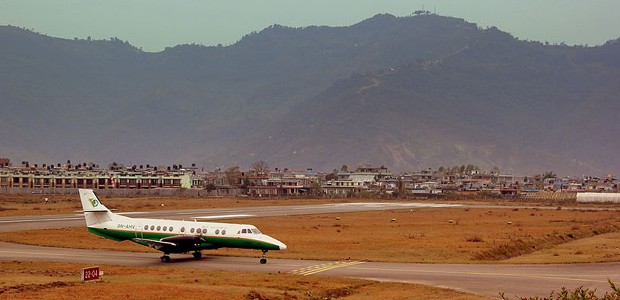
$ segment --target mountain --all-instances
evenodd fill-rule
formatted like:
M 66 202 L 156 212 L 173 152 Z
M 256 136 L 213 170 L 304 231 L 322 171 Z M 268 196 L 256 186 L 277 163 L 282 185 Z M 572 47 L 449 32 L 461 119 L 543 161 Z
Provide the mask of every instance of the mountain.
M 277 25 L 247 35 L 231 46 L 206 47 L 197 45 L 180 45 L 158 53 L 146 53 L 116 38 L 105 41 L 56 39 L 13 27 L 0 27 L 0 111 L 4 112 L 0 122 L 0 157 L 51 163 L 66 160 L 163 164 L 193 162 L 210 168 L 235 165 L 246 166 L 263 159 L 273 166 L 323 170 L 369 163 L 400 171 L 465 164 L 525 173 L 549 170 L 571 174 L 612 172 L 620 168 L 614 152 L 620 145 L 616 136 L 620 125 L 614 120 L 620 89 L 620 43 L 614 40 L 600 47 L 573 47 L 518 40 L 494 27 L 484 29 L 460 19 L 431 15 L 400 17 L 380 15 L 347 27 L 322 27 L 290 28 Z

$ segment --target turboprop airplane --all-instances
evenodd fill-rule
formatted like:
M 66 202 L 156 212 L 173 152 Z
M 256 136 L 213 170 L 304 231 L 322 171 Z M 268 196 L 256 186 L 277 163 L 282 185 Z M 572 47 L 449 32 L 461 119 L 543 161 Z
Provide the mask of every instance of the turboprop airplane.
M 238 248 L 262 250 L 261 264 L 265 264 L 267 260 L 265 256 L 268 250 L 284 250 L 288 247 L 283 243 L 267 235 L 261 233 L 256 227 L 251 225 L 223 223 L 168 220 L 159 219 L 131 218 L 114 213 L 104 206 L 91 189 L 79 189 L 80 197 L 87 226 L 89 232 L 117 241 L 129 240 L 138 244 L 150 247 L 163 252 L 161 262 L 170 262 L 170 253 L 182 253 L 193 252 L 194 259 L 199 259 L 203 256 L 200 250 L 224 248 Z

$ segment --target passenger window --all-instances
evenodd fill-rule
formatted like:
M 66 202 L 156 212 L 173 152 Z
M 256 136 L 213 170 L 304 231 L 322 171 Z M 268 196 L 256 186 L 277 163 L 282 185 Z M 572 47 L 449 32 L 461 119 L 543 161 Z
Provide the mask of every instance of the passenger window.
M 152 224 L 150 227 L 150 230 L 154 230 L 155 228 L 154 224 L 153 226 Z
M 160 231 L 161 230 L 161 226 L 157 226 L 157 231 Z
M 202 232 L 204 234 L 208 233 L 207 232 L 207 229 L 203 229 Z
M 216 229 L 215 232 L 216 235 L 219 235 L 219 229 Z
M 190 233 L 194 233 L 194 228 L 191 228 L 190 231 Z
M 185 227 L 182 227 L 180 231 L 183 233 L 184 231 L 185 233 Z
M 171 225 L 169 228 L 170 233 L 171 232 L 173 231 L 173 227 Z
M 164 226 L 163 229 L 163 231 L 167 231 L 167 226 Z
M 149 226 L 147 225 L 143 228 L 146 230 L 150 229 L 149 228 Z
M 226 230 L 222 230 L 222 235 L 225 235 L 226 234 Z

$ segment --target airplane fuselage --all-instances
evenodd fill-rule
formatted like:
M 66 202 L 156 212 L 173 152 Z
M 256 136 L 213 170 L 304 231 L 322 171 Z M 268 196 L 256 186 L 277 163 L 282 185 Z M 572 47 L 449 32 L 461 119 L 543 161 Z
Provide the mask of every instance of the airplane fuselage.
M 269 250 L 284 250 L 287 246 L 271 237 L 263 234 L 253 225 L 206 222 L 129 218 L 125 217 L 120 220 L 108 222 L 88 227 L 89 232 L 117 241 L 130 240 L 148 246 L 143 240 L 165 240 L 180 236 L 196 239 L 197 245 L 191 249 L 171 249 L 170 253 L 182 253 L 194 250 L 194 248 L 203 249 L 234 248 Z

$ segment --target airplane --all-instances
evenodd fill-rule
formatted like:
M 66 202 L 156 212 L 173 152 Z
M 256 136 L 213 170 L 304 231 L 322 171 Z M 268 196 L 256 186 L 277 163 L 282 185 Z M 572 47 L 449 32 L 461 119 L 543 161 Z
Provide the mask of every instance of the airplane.
M 267 263 L 266 254 L 269 250 L 286 250 L 287 246 L 276 239 L 262 233 L 253 225 L 209 222 L 185 221 L 126 217 L 112 212 L 98 199 L 92 189 L 78 189 L 88 231 L 100 236 L 117 241 L 123 241 L 127 240 L 162 251 L 161 262 L 171 262 L 170 253 L 187 253 L 193 251 L 193 257 L 199 260 L 202 256 L 201 250 L 224 248 L 258 249 L 262 251 L 261 264 Z

